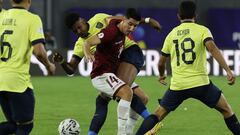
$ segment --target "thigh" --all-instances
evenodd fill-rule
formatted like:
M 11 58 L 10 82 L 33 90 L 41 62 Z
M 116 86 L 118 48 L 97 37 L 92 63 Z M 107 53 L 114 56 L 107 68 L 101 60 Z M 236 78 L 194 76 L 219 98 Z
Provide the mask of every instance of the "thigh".
M 167 112 L 174 111 L 187 97 L 188 99 L 186 92 L 187 91 L 182 90 L 184 91 L 175 91 L 168 89 L 165 93 L 162 99 L 160 100 L 159 101 L 160 106 L 161 106 L 167 110 Z
M 125 82 L 124 82 L 115 75 L 116 74 L 110 73 L 104 73 L 103 75 L 99 76 L 96 77 L 92 79 L 92 83 L 95 88 L 101 92 L 109 96 L 110 97 L 114 97 L 117 92 L 119 89 L 120 88 L 124 85 L 125 85 Z
M 203 86 L 201 86 L 196 89 L 196 93 L 199 93 L 193 97 L 199 100 L 209 107 L 212 108 L 214 108 L 217 104 L 220 98 L 221 94 L 221 90 L 219 90 L 219 88 L 215 86 L 211 81 L 210 84 Z
M 3 91 L 1 92 L 0 93 L 0 103 L 2 110 L 3 113 L 5 117 L 8 121 L 13 121 L 12 118 L 12 112 L 10 107 L 9 100 L 6 94 L 8 92 Z
M 144 104 L 146 104 L 148 101 L 148 97 L 144 91 L 134 82 L 131 87 L 133 91 L 133 93 L 139 97 Z
M 27 90 L 22 93 L 8 93 L 9 97 L 9 103 L 11 107 L 12 113 L 12 117 L 14 121 L 19 123 L 24 122 L 32 121 L 34 116 L 34 112 L 35 100 L 33 92 L 33 90 L 29 88 L 27 88 Z
M 144 63 L 144 58 L 143 53 L 139 46 L 135 44 L 133 45 L 132 45 L 126 49 L 122 51 L 121 56 L 120 54 L 120 59 L 123 61 L 131 64 L 134 65 L 138 72 L 139 72 L 142 67 Z
M 129 63 L 122 61 L 124 62 L 121 62 L 119 66 L 116 74 L 118 78 L 119 78 L 124 81 L 124 82 L 130 86 L 131 86 L 131 85 L 135 79 L 138 73 L 138 72 L 135 66 Z

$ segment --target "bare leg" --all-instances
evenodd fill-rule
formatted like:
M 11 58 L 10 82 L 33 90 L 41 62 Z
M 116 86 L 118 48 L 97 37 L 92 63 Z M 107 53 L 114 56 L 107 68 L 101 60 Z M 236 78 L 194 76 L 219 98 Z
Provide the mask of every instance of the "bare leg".
M 223 115 L 225 122 L 230 131 L 235 135 L 240 135 L 240 125 L 238 120 L 227 101 L 223 94 L 221 94 L 221 96 L 215 108 L 216 109 Z

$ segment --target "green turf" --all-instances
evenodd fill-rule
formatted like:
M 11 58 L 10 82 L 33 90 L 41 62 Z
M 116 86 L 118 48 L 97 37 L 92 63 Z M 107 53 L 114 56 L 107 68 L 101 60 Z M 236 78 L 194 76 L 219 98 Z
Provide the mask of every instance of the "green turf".
M 83 135 L 87 134 L 88 127 L 95 108 L 95 98 L 98 92 L 91 86 L 90 78 L 78 77 L 33 77 L 32 79 L 35 89 L 36 102 L 35 125 L 34 129 L 31 135 L 57 135 L 57 128 L 60 121 L 66 118 L 73 118 L 79 121 Z M 158 134 L 161 135 L 231 135 L 225 125 L 221 115 L 217 112 L 204 106 L 204 105 L 195 100 L 191 99 L 186 101 L 175 111 L 168 116 L 164 121 L 164 126 Z M 138 77 L 137 82 L 146 92 L 150 98 L 148 105 L 147 105 L 149 109 L 152 113 L 158 104 L 157 99 L 163 95 L 167 87 L 159 84 L 156 77 Z M 228 86 L 225 77 L 211 77 L 212 81 L 222 89 L 232 107 L 240 118 L 240 110 L 239 105 L 240 101 L 239 97 L 240 93 L 239 89 L 240 85 L 238 82 L 233 86 Z M 109 110 L 108 117 L 99 135 L 115 135 L 117 127 L 116 108 L 117 103 L 111 102 L 109 106 Z M 3 115 L 0 111 L 0 121 L 3 121 Z M 138 127 L 142 120 L 142 118 L 137 126 Z M 187 107 L 187 111 L 183 109 Z

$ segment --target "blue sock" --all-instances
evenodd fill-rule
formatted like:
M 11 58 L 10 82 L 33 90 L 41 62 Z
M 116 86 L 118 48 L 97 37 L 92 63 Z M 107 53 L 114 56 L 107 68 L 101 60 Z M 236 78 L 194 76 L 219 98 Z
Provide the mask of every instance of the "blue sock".
M 154 127 L 159 121 L 157 116 L 155 115 L 151 115 L 145 119 L 138 130 L 136 134 L 137 135 L 143 135 Z
M 88 131 L 88 135 L 96 135 L 98 134 L 93 131 Z
M 5 135 L 14 134 L 16 131 L 16 124 L 12 122 L 4 122 L 0 123 L 0 135 Z
M 225 119 L 225 122 L 230 131 L 235 135 L 240 135 L 240 124 L 235 114 L 230 117 Z
M 108 110 L 108 104 L 110 100 L 109 99 L 107 100 L 103 98 L 99 95 L 96 99 L 96 110 L 92 119 L 88 133 L 88 135 L 97 135 L 104 123 L 106 119 Z
M 145 118 L 149 116 L 150 114 L 147 109 L 146 107 L 139 97 L 135 94 L 133 94 L 133 96 L 131 104 L 131 108 L 145 119 Z
M 151 114 L 149 112 L 146 108 L 141 114 L 141 116 L 145 119 Z
M 33 126 L 33 123 L 29 123 L 31 124 L 21 125 L 17 125 L 16 135 L 29 135 L 32 130 Z

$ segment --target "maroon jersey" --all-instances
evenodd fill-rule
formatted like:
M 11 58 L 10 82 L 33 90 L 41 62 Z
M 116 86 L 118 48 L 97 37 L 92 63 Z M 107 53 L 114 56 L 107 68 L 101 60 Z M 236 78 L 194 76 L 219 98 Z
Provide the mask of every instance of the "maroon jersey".
M 125 39 L 125 35 L 121 32 L 117 26 L 121 21 L 122 20 L 118 20 L 114 19 L 115 20 L 110 21 L 109 25 L 98 34 L 99 39 L 101 40 L 101 44 L 97 45 L 95 55 L 94 53 L 95 59 L 95 60 L 93 63 L 93 68 L 91 74 L 91 78 L 101 75 L 104 73 L 115 73 L 119 65 L 120 61 L 119 57 L 121 52 L 122 51 Z

